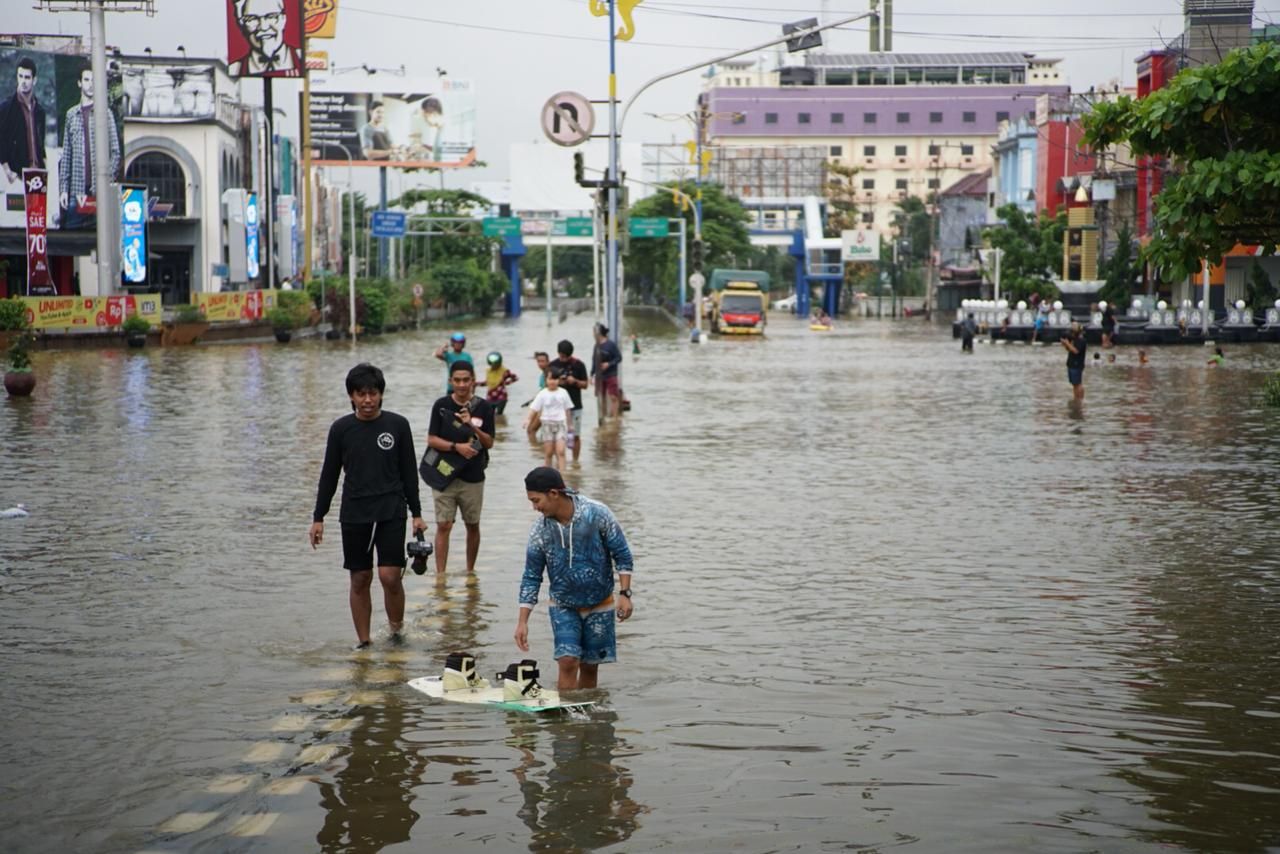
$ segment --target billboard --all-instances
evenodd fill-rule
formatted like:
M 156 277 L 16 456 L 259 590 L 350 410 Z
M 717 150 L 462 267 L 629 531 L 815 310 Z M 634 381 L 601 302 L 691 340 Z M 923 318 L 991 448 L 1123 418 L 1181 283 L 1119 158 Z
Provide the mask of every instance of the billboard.
M 227 11 L 227 62 L 233 77 L 300 77 L 303 73 L 302 47 L 303 43 L 303 0 L 225 0 Z
M 147 212 L 146 188 L 137 186 L 121 186 L 120 195 L 122 274 L 125 282 L 133 285 L 146 283 L 147 278 L 147 259 L 148 255 L 146 230 Z
M 307 39 L 333 39 L 336 35 L 336 24 L 338 0 L 304 0 L 304 25 Z
M 23 169 L 45 169 L 49 210 L 46 218 L 48 229 L 91 229 L 96 226 L 95 153 L 93 149 L 93 76 L 87 57 L 0 47 L 0 195 L 0 227 L 25 228 Z M 110 172 L 118 182 L 121 173 L 122 130 L 120 106 L 122 87 L 118 73 L 109 72 L 108 90 L 111 115 Z
M 148 122 L 167 122 L 215 119 L 215 68 L 211 65 L 174 65 L 125 63 L 122 67 L 123 115 L 131 119 Z
M 470 81 L 392 77 L 366 82 L 359 89 L 343 80 L 313 80 L 310 98 L 310 122 L 314 164 L 323 165 L 346 165 L 349 154 L 355 165 L 403 168 L 463 168 L 476 162 L 476 115 L 474 89 Z
M 68 296 L 23 298 L 27 311 L 27 321 L 36 329 L 108 328 L 120 326 L 126 317 L 133 314 L 138 314 L 155 326 L 160 326 L 163 320 L 160 294 L 136 294 L 105 297 L 78 297 Z
M 510 182 L 509 202 L 514 213 L 593 211 L 595 190 L 578 186 L 574 176 L 574 151 L 583 152 L 587 177 L 594 179 L 602 179 L 609 162 L 608 143 L 604 140 L 591 140 L 574 150 L 547 143 L 514 143 L 509 146 Z M 619 147 L 620 169 L 631 176 L 644 176 L 644 159 L 642 143 L 621 143 Z M 638 200 L 655 191 L 642 185 L 631 185 L 631 200 Z

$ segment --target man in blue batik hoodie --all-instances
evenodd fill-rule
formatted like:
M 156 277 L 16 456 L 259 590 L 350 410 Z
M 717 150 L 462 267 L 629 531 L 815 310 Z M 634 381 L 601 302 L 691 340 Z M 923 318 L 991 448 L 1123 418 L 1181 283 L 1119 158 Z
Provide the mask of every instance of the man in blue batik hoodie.
M 525 566 L 519 593 L 519 614 L 514 639 L 521 652 L 528 652 L 528 618 L 537 601 L 545 572 L 549 580 L 549 612 L 554 638 L 554 655 L 558 663 L 558 691 L 596 688 L 599 663 L 616 661 L 615 612 L 618 620 L 627 620 L 633 612 L 631 593 L 632 554 L 621 528 L 609 507 L 567 489 L 559 470 L 539 466 L 524 478 L 531 506 L 542 515 L 530 529 Z M 614 595 L 614 570 L 618 575 L 618 595 Z

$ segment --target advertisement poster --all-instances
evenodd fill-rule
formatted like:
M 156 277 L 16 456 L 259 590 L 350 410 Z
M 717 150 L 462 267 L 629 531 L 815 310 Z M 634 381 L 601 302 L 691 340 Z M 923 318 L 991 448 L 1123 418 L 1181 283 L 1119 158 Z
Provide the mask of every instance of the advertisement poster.
M 207 120 L 215 118 L 215 71 L 213 65 L 173 65 L 129 63 L 122 66 L 123 112 L 126 117 L 138 121 L 161 122 Z
M 47 197 L 52 200 L 46 215 L 46 229 L 92 229 L 96 227 L 96 166 L 93 142 L 93 74 L 87 57 L 5 47 L 0 49 L 0 189 L 5 201 L 0 207 L 0 227 L 19 228 L 25 225 L 23 169 L 46 169 Z M 121 166 L 122 115 L 119 108 L 123 92 L 119 75 L 110 75 L 108 84 L 110 118 L 110 174 L 119 181 Z
M 320 165 L 347 165 L 348 153 L 355 165 L 406 168 L 463 168 L 476 162 L 476 118 L 475 95 L 472 82 L 463 80 L 380 77 L 357 88 L 343 79 L 314 80 L 311 93 L 310 118 L 314 162 Z
M 147 208 L 145 187 L 129 186 L 121 186 L 121 230 L 122 274 L 125 282 L 131 284 L 141 284 L 147 281 L 147 243 L 146 236 Z
M 138 294 L 106 297 L 23 297 L 26 306 L 28 322 L 36 329 L 108 328 L 121 325 L 126 316 L 137 313 L 158 327 L 162 322 L 161 298 L 159 294 Z
M 250 192 L 246 196 L 245 215 L 246 270 L 248 279 L 252 280 L 257 278 L 259 274 L 259 218 L 257 193 Z
M 278 292 L 274 290 L 253 290 L 210 293 L 200 293 L 196 295 L 196 303 L 205 319 L 210 322 L 220 322 L 261 320 L 269 309 L 275 305 L 275 297 Z
M 233 77 L 302 77 L 303 12 L 301 0 L 227 0 L 227 62 Z
M 43 169 L 25 168 L 22 173 L 24 185 L 25 224 L 27 255 L 27 293 L 32 296 L 57 295 L 50 273 L 47 248 L 47 196 L 46 173 Z
M 338 0 L 304 0 L 304 26 L 307 39 L 332 39 L 336 37 L 336 24 Z

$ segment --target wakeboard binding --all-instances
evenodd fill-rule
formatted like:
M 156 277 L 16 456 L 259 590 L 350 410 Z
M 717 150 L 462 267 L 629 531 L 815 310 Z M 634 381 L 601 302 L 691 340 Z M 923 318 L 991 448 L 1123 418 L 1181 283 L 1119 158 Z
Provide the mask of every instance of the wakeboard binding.
M 537 681 L 540 674 L 535 660 L 526 659 L 510 664 L 505 671 L 497 674 L 497 678 L 501 681 L 504 693 L 504 700 L 509 702 L 522 700 L 535 699 L 541 696 L 541 687 Z
M 479 676 L 476 671 L 475 658 L 467 652 L 453 652 L 447 656 L 442 677 L 442 686 L 445 691 L 470 690 L 490 687 L 489 681 Z

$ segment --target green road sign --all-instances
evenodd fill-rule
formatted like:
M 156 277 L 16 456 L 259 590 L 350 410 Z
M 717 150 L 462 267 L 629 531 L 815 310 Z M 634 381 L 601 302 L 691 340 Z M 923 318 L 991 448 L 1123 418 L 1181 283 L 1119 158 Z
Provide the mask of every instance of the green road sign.
M 633 217 L 630 221 L 630 227 L 629 232 L 631 237 L 639 238 L 656 237 L 669 237 L 669 223 L 667 218 L 657 217 Z
M 485 237 L 495 237 L 518 236 L 521 231 L 521 220 L 517 217 L 490 217 L 482 219 L 483 233 Z
M 572 236 L 589 237 L 593 235 L 593 222 L 591 217 L 569 217 L 564 221 L 566 230 L 565 235 Z

